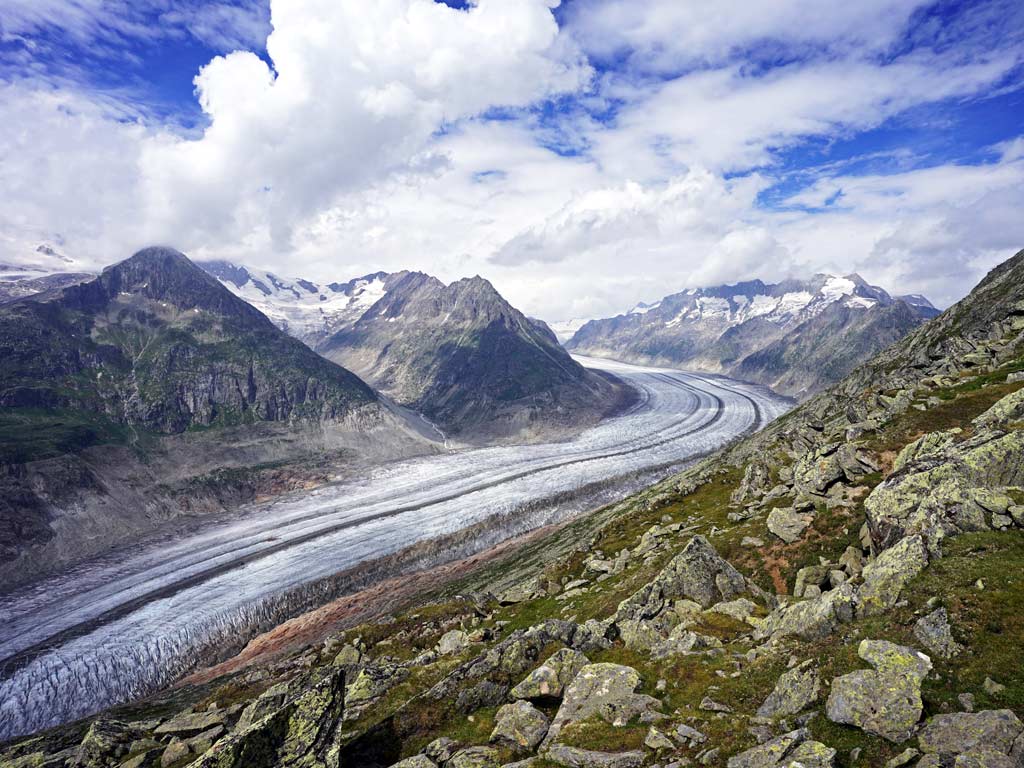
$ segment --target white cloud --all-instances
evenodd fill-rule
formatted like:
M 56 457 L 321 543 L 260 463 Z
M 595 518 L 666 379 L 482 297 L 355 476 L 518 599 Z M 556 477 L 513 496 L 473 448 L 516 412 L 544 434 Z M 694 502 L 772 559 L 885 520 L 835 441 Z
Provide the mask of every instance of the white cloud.
M 757 194 L 777 180 L 779 149 L 852 135 L 920 105 L 953 98 L 973 99 L 1004 86 L 1021 59 L 1019 46 L 941 48 L 884 56 L 917 2 L 834 3 L 827 12 L 805 0 L 723 5 L 653 2 L 619 22 L 622 2 L 574 2 L 567 31 L 556 26 L 552 0 L 481 0 L 464 12 L 427 0 L 274 0 L 268 62 L 242 50 L 212 59 L 196 77 L 197 98 L 210 123 L 198 136 L 182 136 L 93 92 L 34 84 L 28 76 L 0 88 L 0 186 L 7 192 L 0 214 L 0 261 L 31 253 L 40 241 L 63 240 L 64 250 L 92 266 L 111 262 L 150 242 L 169 242 L 197 257 L 224 257 L 310 278 L 344 279 L 379 269 L 419 268 L 449 280 L 480 272 L 525 311 L 551 319 L 612 314 L 692 285 L 853 269 L 893 290 L 921 292 L 948 302 L 1024 239 L 1020 222 L 1022 138 L 993 148 L 991 164 L 853 178 L 829 163 L 806 173 L 817 182 L 789 201 L 793 206 L 839 202 L 825 213 L 763 209 Z M 123 7 L 106 0 L 8 0 L 1 12 L 30 32 L 47 8 L 85 40 L 151 34 L 125 26 Z M 170 28 L 230 47 L 260 32 L 218 2 L 185 18 L 166 15 Z M 619 106 L 615 118 L 602 124 L 581 108 L 544 121 L 525 111 L 502 121 L 481 118 L 493 106 L 525 107 L 557 94 L 571 94 L 579 107 Z M 599 54 L 631 46 L 654 55 L 596 81 L 579 45 Z M 766 72 L 744 64 L 734 53 L 768 43 L 798 50 L 793 62 Z M 700 60 L 700 67 L 664 81 L 637 76 L 637 70 Z M 565 157 L 544 148 L 552 140 L 585 151 Z
M 681 67 L 725 61 L 742 49 L 761 44 L 828 48 L 832 53 L 851 51 L 870 52 L 888 47 L 901 33 L 905 22 L 914 10 L 926 4 L 926 0 L 862 0 L 855 2 L 825 4 L 818 0 L 768 0 L 760 2 L 745 0 L 645 0 L 642 13 L 631 0 L 579 0 L 570 7 L 569 27 L 589 51 L 601 56 L 611 56 L 626 51 L 636 67 L 675 72 Z

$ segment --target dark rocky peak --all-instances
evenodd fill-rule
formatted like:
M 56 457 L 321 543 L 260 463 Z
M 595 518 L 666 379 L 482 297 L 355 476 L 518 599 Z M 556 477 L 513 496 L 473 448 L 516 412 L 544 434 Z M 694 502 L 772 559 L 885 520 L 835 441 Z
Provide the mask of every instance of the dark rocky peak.
M 264 315 L 247 303 L 236 297 L 214 277 L 192 262 L 181 252 L 165 247 L 150 247 L 140 251 L 128 259 L 105 269 L 97 279 L 65 289 L 59 299 L 60 304 L 69 308 L 89 312 L 101 311 L 118 298 L 125 295 L 145 298 L 185 310 L 200 309 L 225 318 L 242 320 L 261 330 L 272 325 Z

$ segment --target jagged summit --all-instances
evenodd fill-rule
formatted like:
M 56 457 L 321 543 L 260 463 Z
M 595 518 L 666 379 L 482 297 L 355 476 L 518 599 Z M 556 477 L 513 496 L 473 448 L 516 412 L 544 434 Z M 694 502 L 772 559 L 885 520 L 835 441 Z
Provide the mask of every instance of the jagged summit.
M 614 408 L 623 395 L 618 386 L 581 368 L 559 345 L 552 331 L 542 323 L 530 319 L 509 304 L 486 279 L 479 276 L 458 280 L 448 285 L 431 276 L 413 271 L 392 282 L 387 293 L 358 320 L 317 347 L 322 354 L 352 369 L 393 398 L 428 415 L 447 431 L 467 434 L 481 431 L 496 435 L 565 428 L 591 423 Z

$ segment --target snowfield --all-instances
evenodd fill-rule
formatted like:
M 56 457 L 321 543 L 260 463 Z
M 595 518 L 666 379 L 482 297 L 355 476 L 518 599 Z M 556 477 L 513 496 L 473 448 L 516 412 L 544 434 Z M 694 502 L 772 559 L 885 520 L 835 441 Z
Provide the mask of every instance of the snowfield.
M 0 597 L 0 741 L 84 716 L 100 709 L 151 693 L 191 670 L 198 652 L 225 638 L 252 631 L 257 621 L 266 621 L 286 595 L 340 571 L 493 518 L 500 519 L 502 536 L 510 536 L 574 513 L 572 509 L 547 500 L 598 483 L 683 464 L 783 414 L 791 404 L 763 388 L 714 376 L 579 358 L 585 366 L 607 370 L 629 381 L 643 396 L 631 410 L 563 443 L 485 448 L 412 459 L 376 468 L 363 478 L 251 506 L 239 519 L 201 529 L 187 537 L 101 559 L 30 587 Z

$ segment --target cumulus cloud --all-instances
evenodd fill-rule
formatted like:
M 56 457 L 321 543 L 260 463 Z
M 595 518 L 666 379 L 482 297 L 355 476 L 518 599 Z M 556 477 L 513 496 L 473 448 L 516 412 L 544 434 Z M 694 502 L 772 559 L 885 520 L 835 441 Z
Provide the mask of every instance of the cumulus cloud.
M 796 175 L 782 164 L 782 150 L 850 137 L 924 105 L 975 99 L 1018 86 L 1022 48 L 1009 32 L 980 45 L 991 23 L 966 24 L 970 45 L 953 45 L 945 28 L 914 0 L 822 4 L 805 0 L 717 4 L 652 1 L 641 9 L 623 0 L 575 0 L 555 21 L 556 0 L 478 0 L 461 11 L 430 0 L 273 0 L 271 35 L 257 3 L 150 0 L 8 0 L 0 12 L 4 33 L 30 36 L 48 23 L 60 23 L 81 40 L 115 48 L 118 40 L 187 34 L 225 51 L 195 74 L 196 99 L 207 121 L 192 136 L 102 92 L 22 74 L 0 88 L 0 183 L 8 194 L 0 213 L 0 257 L 9 262 L 44 241 L 59 241 L 85 265 L 107 264 L 152 241 L 171 243 L 200 258 L 229 258 L 289 275 L 339 280 L 379 269 L 419 268 L 449 280 L 481 272 L 523 310 L 550 319 L 606 315 L 693 285 L 854 269 L 889 288 L 948 301 L 1024 239 L 1020 218 L 1022 138 L 993 147 L 982 166 L 933 161 L 915 148 L 901 148 L 907 169 L 886 175 L 851 176 L 840 162 L 798 169 L 807 186 L 768 208 L 762 194 Z M 154 30 L 139 23 L 141 8 L 158 11 L 166 25 Z M 1005 0 L 987 0 L 972 18 L 991 18 Z M 591 65 L 606 58 L 628 62 L 599 73 Z

